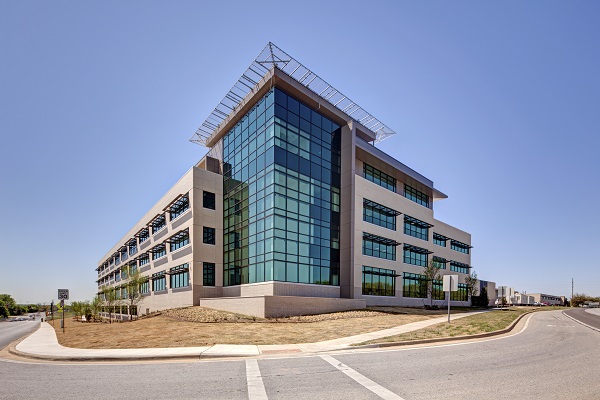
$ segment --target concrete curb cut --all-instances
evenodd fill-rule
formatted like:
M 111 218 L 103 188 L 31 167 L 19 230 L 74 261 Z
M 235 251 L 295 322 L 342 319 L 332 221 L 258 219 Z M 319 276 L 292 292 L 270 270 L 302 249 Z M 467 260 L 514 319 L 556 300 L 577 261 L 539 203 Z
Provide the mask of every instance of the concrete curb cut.
M 562 314 L 574 321 L 586 327 L 596 331 L 600 332 L 600 329 L 593 327 L 580 321 L 574 317 L 571 316 L 565 313 L 567 312 L 563 311 L 562 310 Z
M 374 344 L 351 346 L 352 349 L 359 349 L 397 347 L 421 344 L 438 343 L 483 338 L 501 335 L 511 332 L 521 319 L 528 315 L 532 314 L 536 311 L 530 311 L 519 316 L 506 328 L 496 331 L 477 334 L 461 336 L 441 338 L 423 339 L 411 341 L 394 342 Z

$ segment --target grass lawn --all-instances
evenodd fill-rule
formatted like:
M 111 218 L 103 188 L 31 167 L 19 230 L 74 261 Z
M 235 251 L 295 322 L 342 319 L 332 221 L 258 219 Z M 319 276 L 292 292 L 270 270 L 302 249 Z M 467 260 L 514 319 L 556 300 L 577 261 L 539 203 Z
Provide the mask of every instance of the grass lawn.
M 446 322 L 438 324 L 419 330 L 411 332 L 370 341 L 360 344 L 369 344 L 412 341 L 416 340 L 454 337 L 484 333 L 491 332 L 507 328 L 515 319 L 525 313 L 533 311 L 547 311 L 551 310 L 562 309 L 562 307 L 511 307 L 513 308 L 502 310 L 495 310 L 463 318 L 453 321 L 449 324 Z
M 310 316 L 292 317 L 274 320 L 255 318 L 220 312 L 200 307 L 187 308 L 170 310 L 160 315 L 131 322 L 107 323 L 84 323 L 76 321 L 71 318 L 65 320 L 65 334 L 61 331 L 59 321 L 54 321 L 54 327 L 60 344 L 67 347 L 84 348 L 149 348 L 203 346 L 218 344 L 283 344 L 316 342 L 380 330 L 444 315 L 444 310 L 431 311 L 420 309 L 393 307 L 380 307 L 373 309 Z

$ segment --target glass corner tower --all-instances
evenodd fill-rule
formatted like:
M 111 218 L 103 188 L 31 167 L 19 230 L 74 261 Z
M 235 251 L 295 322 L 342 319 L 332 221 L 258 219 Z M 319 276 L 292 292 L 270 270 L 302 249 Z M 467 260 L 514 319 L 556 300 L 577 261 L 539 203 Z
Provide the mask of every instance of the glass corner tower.
M 223 286 L 272 281 L 339 286 L 340 234 L 340 126 L 278 88 L 273 88 L 257 102 L 223 138 L 224 220 L 224 233 Z

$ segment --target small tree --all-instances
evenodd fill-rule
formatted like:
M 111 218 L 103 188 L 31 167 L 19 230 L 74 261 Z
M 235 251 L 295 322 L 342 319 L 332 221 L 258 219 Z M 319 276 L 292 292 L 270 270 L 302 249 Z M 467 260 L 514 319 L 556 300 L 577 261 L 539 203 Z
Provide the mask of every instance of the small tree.
M 94 297 L 90 303 L 90 307 L 92 316 L 94 320 L 97 320 L 98 316 L 103 304 L 101 297 L 101 295 L 102 294 L 94 296 Z
M 113 306 L 117 303 L 118 299 L 117 298 L 117 294 L 115 288 L 111 287 L 106 287 L 101 291 L 103 305 L 107 308 L 109 315 L 109 323 L 112 323 L 112 310 Z
M 442 279 L 440 272 L 441 268 L 438 262 L 431 259 L 427 265 L 424 269 L 422 274 L 425 278 L 426 282 L 426 292 L 427 296 L 430 300 L 430 307 L 433 306 L 433 287 L 434 281 Z
M 473 305 L 473 298 L 477 295 L 478 289 L 477 290 L 478 278 L 476 271 L 472 271 L 465 279 L 465 283 L 467 287 L 468 296 L 471 301 L 471 305 Z
M 473 296 L 472 299 L 472 306 L 484 308 L 487 308 L 489 305 L 489 301 L 487 293 L 487 286 L 483 286 L 479 295 L 480 296 Z
M 126 294 L 125 298 L 129 306 L 129 316 L 131 321 L 133 316 L 131 311 L 134 305 L 135 307 L 143 296 L 140 289 L 140 285 L 146 280 L 141 277 L 140 271 L 136 270 L 128 274 L 129 278 L 125 285 L 126 289 Z
M 73 301 L 71 304 L 71 309 L 75 315 L 75 316 L 76 321 L 77 319 L 82 313 L 82 308 L 81 303 L 77 301 Z
M 81 310 L 82 315 L 84 315 L 86 319 L 86 322 L 89 322 L 91 318 L 92 314 L 90 302 L 86 300 L 87 301 L 80 302 Z

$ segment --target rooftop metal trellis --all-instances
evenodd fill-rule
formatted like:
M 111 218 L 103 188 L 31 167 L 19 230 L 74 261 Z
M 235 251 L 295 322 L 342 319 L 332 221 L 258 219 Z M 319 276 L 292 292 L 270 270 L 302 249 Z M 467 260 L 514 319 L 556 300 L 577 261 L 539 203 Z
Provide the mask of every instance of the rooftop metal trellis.
M 257 86 L 260 81 L 272 68 L 276 67 L 346 114 L 350 118 L 358 122 L 376 134 L 376 143 L 381 141 L 394 134 L 395 132 L 317 75 L 271 42 L 269 42 L 198 129 L 189 141 L 205 146 L 212 134 L 229 115 L 234 112 L 245 97 Z

